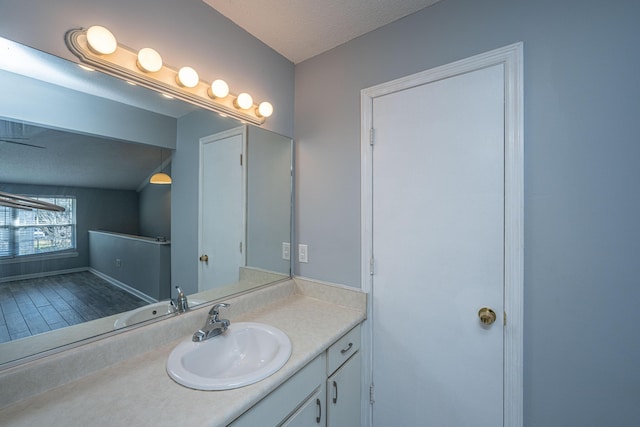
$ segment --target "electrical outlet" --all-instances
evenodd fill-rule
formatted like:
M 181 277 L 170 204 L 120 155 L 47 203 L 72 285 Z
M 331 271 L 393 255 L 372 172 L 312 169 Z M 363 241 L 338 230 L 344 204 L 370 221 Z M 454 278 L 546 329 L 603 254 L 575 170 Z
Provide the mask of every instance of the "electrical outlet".
M 121 259 L 117 259 L 116 258 L 115 263 L 116 268 L 121 268 L 122 264 L 122 263 Z
M 282 245 L 282 259 L 285 260 L 290 260 L 290 243 L 288 242 L 283 242 Z
M 302 263 L 308 263 L 308 245 L 304 244 L 299 244 L 298 249 L 298 261 Z

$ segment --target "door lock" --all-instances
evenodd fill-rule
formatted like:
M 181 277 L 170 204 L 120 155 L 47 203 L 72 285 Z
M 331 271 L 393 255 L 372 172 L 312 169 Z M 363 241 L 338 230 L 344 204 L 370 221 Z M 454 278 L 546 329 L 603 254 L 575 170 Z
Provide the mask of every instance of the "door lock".
M 199 259 L 202 262 L 208 263 L 209 258 L 207 254 L 204 254 L 200 256 Z

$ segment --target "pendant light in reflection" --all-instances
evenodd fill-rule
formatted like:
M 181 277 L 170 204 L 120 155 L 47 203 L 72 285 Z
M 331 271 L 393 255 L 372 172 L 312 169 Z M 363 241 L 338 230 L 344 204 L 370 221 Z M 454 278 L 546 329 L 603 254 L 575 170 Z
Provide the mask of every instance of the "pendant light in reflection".
M 160 171 L 152 175 L 149 182 L 152 184 L 160 184 L 164 185 L 173 183 L 171 177 L 167 174 L 163 172 L 163 151 L 161 148 L 161 154 Z

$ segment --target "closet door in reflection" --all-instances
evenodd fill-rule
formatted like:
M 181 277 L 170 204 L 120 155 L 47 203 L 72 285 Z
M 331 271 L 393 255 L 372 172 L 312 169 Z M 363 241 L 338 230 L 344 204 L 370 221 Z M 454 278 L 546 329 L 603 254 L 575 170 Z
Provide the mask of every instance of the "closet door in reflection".
M 246 239 L 245 235 L 246 199 L 246 170 L 245 166 L 246 128 L 244 126 L 204 138 L 200 142 L 200 253 L 199 292 L 235 283 L 239 280 L 239 268 L 245 265 Z

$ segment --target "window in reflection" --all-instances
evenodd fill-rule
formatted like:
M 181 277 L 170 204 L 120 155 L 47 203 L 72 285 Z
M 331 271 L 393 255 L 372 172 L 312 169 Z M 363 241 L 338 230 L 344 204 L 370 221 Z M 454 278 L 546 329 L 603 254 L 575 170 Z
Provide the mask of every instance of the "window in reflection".
M 0 206 L 0 258 L 13 258 L 25 256 L 51 253 L 76 249 L 76 220 L 75 197 L 71 196 L 55 197 L 30 196 L 31 198 L 64 207 L 65 211 L 59 212 L 37 209 L 29 210 Z

